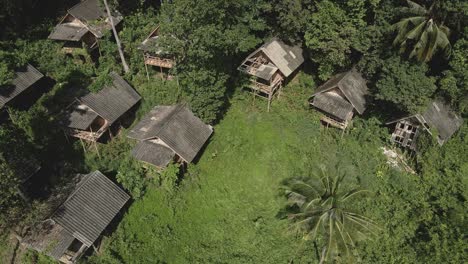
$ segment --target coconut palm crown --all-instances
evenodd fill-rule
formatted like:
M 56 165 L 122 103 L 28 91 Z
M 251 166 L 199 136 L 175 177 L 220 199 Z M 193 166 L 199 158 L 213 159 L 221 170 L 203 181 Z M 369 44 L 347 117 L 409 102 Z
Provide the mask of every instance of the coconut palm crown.
M 311 177 L 295 179 L 290 181 L 285 184 L 285 192 L 288 202 L 289 219 L 293 222 L 293 229 L 303 235 L 303 239 L 318 241 L 323 245 L 322 250 L 321 263 L 329 259 L 335 260 L 353 258 L 353 250 L 357 241 L 367 238 L 369 234 L 375 233 L 378 228 L 370 219 L 359 214 L 346 209 L 347 201 L 368 191 L 357 188 L 349 190 L 341 190 L 342 182 L 346 175 L 338 172 L 338 176 L 334 177 L 329 176 L 323 168 L 320 177 Z
M 450 30 L 443 22 L 439 22 L 435 11 L 438 1 L 435 0 L 428 10 L 421 5 L 409 0 L 407 0 L 408 6 L 407 10 L 415 16 L 408 17 L 401 20 L 391 27 L 398 33 L 393 42 L 393 46 L 399 46 L 400 50 L 400 53 L 409 53 L 409 58 L 415 58 L 419 61 L 426 62 L 430 61 L 434 54 L 439 50 L 443 51 L 447 57 L 450 53 L 451 45 L 449 40 Z

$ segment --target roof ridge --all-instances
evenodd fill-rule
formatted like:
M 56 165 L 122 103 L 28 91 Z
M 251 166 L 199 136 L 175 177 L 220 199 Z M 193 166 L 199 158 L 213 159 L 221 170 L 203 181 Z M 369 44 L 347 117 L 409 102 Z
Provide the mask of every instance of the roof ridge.
M 179 113 L 184 107 L 185 106 L 181 104 L 177 104 L 174 109 L 170 112 L 168 116 L 166 117 L 168 121 L 164 123 L 163 124 L 158 130 L 155 134 L 157 135 L 149 138 L 144 139 L 144 140 L 148 140 L 155 137 L 159 137 L 160 132 L 164 130 L 169 124 L 173 119 L 175 115 Z M 154 126 L 155 121 L 154 123 L 153 121 L 151 126 Z M 157 107 L 156 105 L 155 109 Z

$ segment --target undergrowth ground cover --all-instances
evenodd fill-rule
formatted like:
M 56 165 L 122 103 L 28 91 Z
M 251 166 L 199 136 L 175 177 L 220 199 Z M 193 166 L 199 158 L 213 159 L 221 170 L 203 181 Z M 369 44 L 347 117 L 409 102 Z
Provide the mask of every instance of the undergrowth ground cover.
M 291 260 L 306 262 L 316 258 L 316 253 L 310 245 L 304 246 L 304 241 L 288 229 L 288 222 L 280 213 L 285 201 L 279 190 L 282 181 L 290 177 L 310 174 L 315 165 L 339 160 L 339 156 L 355 156 L 355 166 L 372 175 L 382 161 L 380 155 L 370 154 L 366 158 L 358 151 L 364 148 L 377 149 L 373 141 L 358 143 L 354 134 L 341 135 L 337 130 L 321 128 L 317 115 L 311 112 L 304 104 L 309 91 L 299 86 L 293 86 L 276 102 L 271 113 L 264 111 L 264 101 L 253 102 L 251 96 L 241 93 L 231 100 L 232 105 L 223 119 L 215 128 L 215 132 L 198 163 L 190 166 L 182 182 L 176 190 L 169 192 L 156 187 L 150 188 L 142 199 L 134 201 L 114 234 L 105 240 L 103 253 L 91 258 L 91 262 L 102 263 L 286 263 Z

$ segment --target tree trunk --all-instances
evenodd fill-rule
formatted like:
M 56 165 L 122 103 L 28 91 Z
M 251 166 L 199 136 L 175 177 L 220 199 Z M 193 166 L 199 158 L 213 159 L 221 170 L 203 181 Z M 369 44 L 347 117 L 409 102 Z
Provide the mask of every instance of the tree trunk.
M 124 54 L 122 50 L 121 43 L 116 30 L 115 27 L 111 13 L 108 5 L 107 0 L 103 0 L 107 13 L 113 32 L 115 38 L 119 53 L 122 63 L 125 73 L 128 73 L 129 71 L 129 67 L 125 59 Z
M 326 247 L 325 245 L 322 250 L 321 258 L 319 264 L 323 264 L 325 261 Z

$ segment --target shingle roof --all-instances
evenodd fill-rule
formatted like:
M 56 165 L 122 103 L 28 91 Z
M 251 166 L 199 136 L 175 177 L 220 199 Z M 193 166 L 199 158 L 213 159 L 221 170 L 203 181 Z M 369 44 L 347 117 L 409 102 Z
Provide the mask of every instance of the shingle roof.
M 349 120 L 352 116 L 353 106 L 339 95 L 335 93 L 331 92 L 324 92 L 326 93 L 321 93 L 315 96 L 311 104 L 316 107 L 330 114 L 343 120 Z
M 3 87 L 0 87 L 0 108 L 5 107 L 3 106 L 12 100 L 21 93 L 31 87 L 35 83 L 41 79 L 44 75 L 31 65 L 27 64 L 23 69 L 16 71 L 16 76 L 13 80 L 11 85 Z
M 274 38 L 265 44 L 259 49 L 264 52 L 272 62 L 282 73 L 286 78 L 299 67 L 304 61 L 303 51 L 300 46 L 290 46 L 278 39 Z
M 72 194 L 68 198 L 57 210 L 52 217 L 53 220 L 67 231 L 86 245 L 91 246 L 121 209 L 130 198 L 128 194 L 110 180 L 99 171 L 95 171 L 83 177 Z
M 140 101 L 141 97 L 122 77 L 113 72 L 110 74 L 113 80 L 112 84 L 104 88 L 97 93 L 90 93 L 77 99 L 80 100 L 79 101 L 90 108 L 100 116 L 112 124 L 135 105 Z
M 147 140 L 138 143 L 132 151 L 132 155 L 137 159 L 154 165 L 158 167 L 163 168 L 167 166 L 171 161 L 174 158 L 175 154 L 172 150 L 160 144 L 155 143 Z
M 433 101 L 422 115 L 422 116 L 429 126 L 437 130 L 439 139 L 439 143 L 442 144 L 452 136 L 461 126 L 463 122 L 463 119 L 452 112 L 449 106 L 441 101 Z
M 334 76 L 329 80 L 317 89 L 312 96 L 316 96 L 316 95 L 336 88 L 340 89 L 346 98 L 353 106 L 360 115 L 365 111 L 366 98 L 365 97 L 368 92 L 368 90 L 365 79 L 363 78 L 361 74 L 354 69 L 347 72 L 338 74 Z
M 69 23 L 65 23 L 57 25 L 48 37 L 50 39 L 56 40 L 73 41 L 78 41 L 89 31 L 88 29 L 84 27 L 80 27 Z
M 187 162 L 191 162 L 202 148 L 214 130 L 210 126 L 205 124 L 198 118 L 186 107 L 182 105 L 174 106 L 157 106 L 152 110 L 129 132 L 128 137 L 140 140 L 146 140 L 156 138 L 160 139 L 176 153 Z

